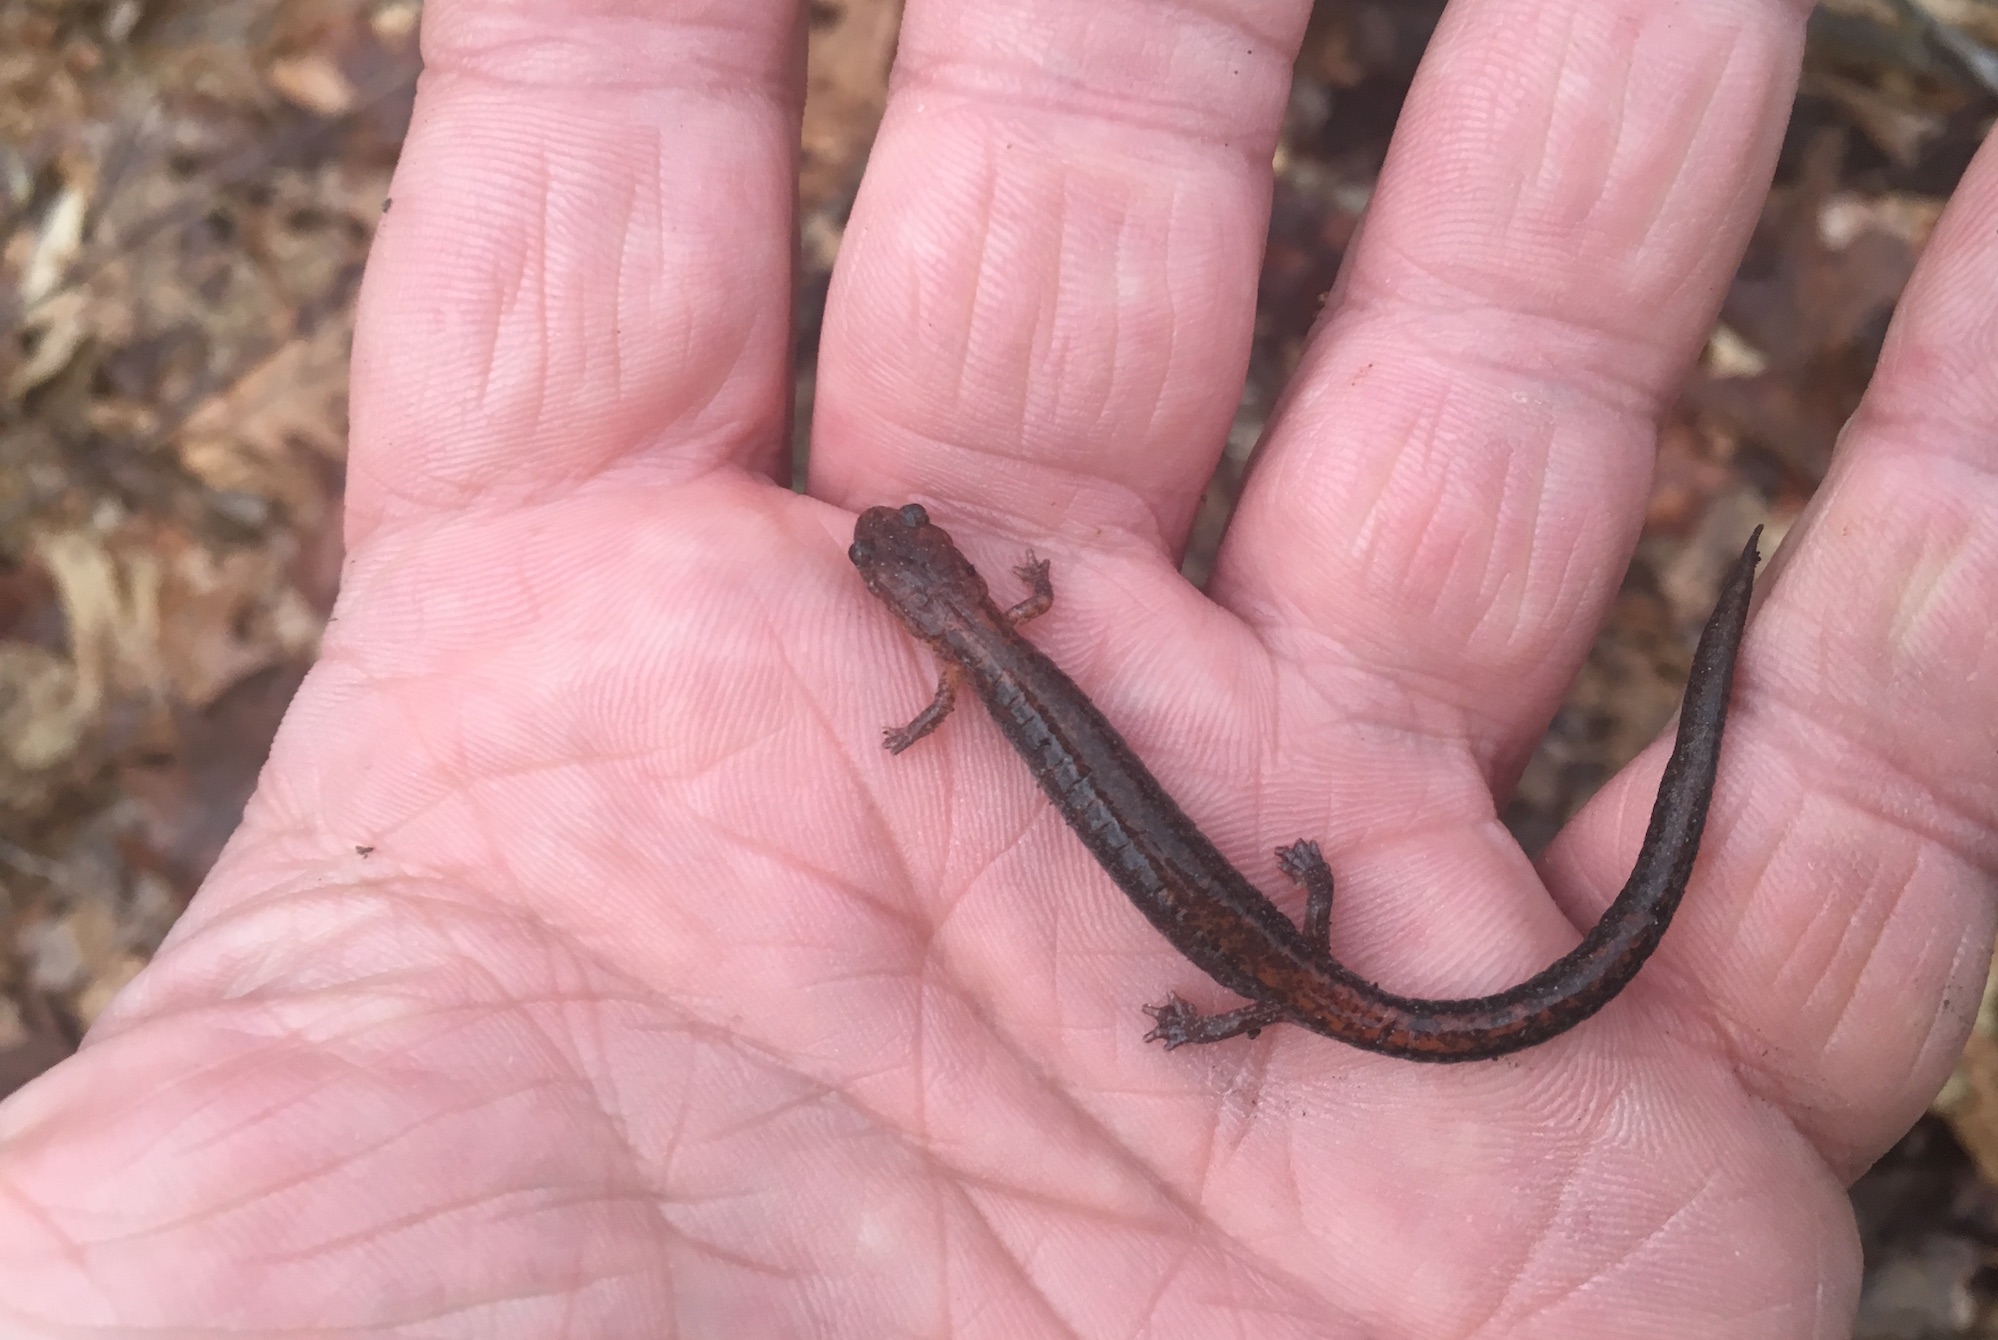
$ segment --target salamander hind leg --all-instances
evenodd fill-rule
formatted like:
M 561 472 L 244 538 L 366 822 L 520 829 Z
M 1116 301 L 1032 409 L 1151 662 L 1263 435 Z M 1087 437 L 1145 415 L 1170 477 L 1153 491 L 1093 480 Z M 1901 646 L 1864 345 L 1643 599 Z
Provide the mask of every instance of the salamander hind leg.
M 1007 620 L 1016 625 L 1026 622 L 1043 614 L 1051 607 L 1053 600 L 1049 560 L 1037 558 L 1030 549 L 1023 563 L 1013 569 L 1015 575 L 1029 587 L 1029 596 L 1005 612 Z
M 1295 882 L 1302 884 L 1308 894 L 1303 928 L 1304 936 L 1313 946 L 1329 952 L 1329 918 L 1334 888 L 1333 876 L 1317 844 L 1309 839 L 1276 850 L 1276 855 L 1283 872 Z
M 1156 1024 L 1145 1040 L 1163 1042 L 1168 1050 L 1191 1043 L 1211 1043 L 1244 1034 L 1254 1038 L 1261 1029 L 1290 1017 L 1280 1006 L 1260 1002 L 1229 1011 L 1204 1015 L 1175 993 L 1163 1005 L 1143 1007 Z M 1316 842 L 1306 839 L 1276 851 L 1283 873 L 1306 888 L 1307 900 L 1302 933 L 1313 946 L 1329 953 L 1329 918 L 1334 886 L 1333 876 Z
M 1162 1041 L 1168 1051 L 1182 1045 L 1218 1042 L 1244 1033 L 1253 1038 L 1263 1029 L 1288 1017 L 1280 1007 L 1263 1002 L 1216 1014 L 1202 1014 L 1175 993 L 1162 1005 L 1143 1007 L 1156 1026 L 1145 1037 L 1145 1041 Z

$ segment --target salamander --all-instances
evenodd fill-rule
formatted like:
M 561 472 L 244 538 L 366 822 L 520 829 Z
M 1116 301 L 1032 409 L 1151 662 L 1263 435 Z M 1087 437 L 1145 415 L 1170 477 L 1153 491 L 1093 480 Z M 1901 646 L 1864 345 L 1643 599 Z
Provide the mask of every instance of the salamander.
M 859 517 L 849 555 L 867 586 L 941 660 L 942 676 L 934 699 L 909 725 L 885 731 L 885 746 L 898 755 L 941 724 L 964 687 L 981 700 L 1059 812 L 1111 878 L 1176 949 L 1216 982 L 1252 1003 L 1223 1013 L 1202 1014 L 1176 995 L 1148 1010 L 1156 1025 L 1146 1037 L 1171 1047 L 1220 1041 L 1288 1020 L 1358 1048 L 1416 1061 L 1453 1062 L 1498 1057 L 1557 1037 L 1596 1013 L 1629 983 L 1659 943 L 1679 905 L 1697 855 L 1715 780 L 1735 665 L 1752 595 L 1759 526 L 1732 567 L 1698 643 L 1672 749 L 1634 868 L 1621 892 L 1574 949 L 1518 986 L 1465 1000 L 1417 998 L 1388 992 L 1336 962 L 1328 949 L 1333 877 L 1316 843 L 1303 839 L 1277 851 L 1282 870 L 1307 891 L 1301 929 L 1242 875 L 1186 815 L 1082 690 L 1017 630 L 1053 604 L 1049 564 L 1032 556 L 1016 570 L 1030 594 L 1012 609 L 999 609 L 978 571 L 920 505 L 870 508 Z

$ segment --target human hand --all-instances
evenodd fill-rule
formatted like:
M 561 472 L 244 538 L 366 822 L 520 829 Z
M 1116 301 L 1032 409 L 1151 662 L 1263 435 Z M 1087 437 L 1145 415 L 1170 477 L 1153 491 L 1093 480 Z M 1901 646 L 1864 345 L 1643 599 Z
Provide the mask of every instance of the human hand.
M 1031 543 L 1053 560 L 1057 605 L 1033 630 L 1250 877 L 1294 908 L 1271 849 L 1314 836 L 1340 876 L 1334 950 L 1398 991 L 1468 996 L 1516 982 L 1564 951 L 1614 894 L 1638 845 L 1663 751 L 1620 776 L 1532 869 L 1495 810 L 1583 652 L 1638 528 L 1659 413 L 1698 346 L 1753 222 L 1791 97 L 1805 6 L 1463 0 L 1440 30 L 1327 320 L 1266 445 L 1206 596 L 1174 564 L 1240 388 L 1287 68 L 1308 4 L 911 4 L 893 100 L 843 250 L 823 344 L 810 498 L 771 483 L 785 454 L 797 68 L 789 8 L 431 1 L 423 97 L 369 274 L 355 364 L 348 570 L 337 616 L 234 844 L 157 959 L 65 1064 L 0 1106 L 0 1316 L 12 1334 L 710 1335 L 1829 1336 L 1842 1333 L 1858 1271 L 1844 1184 L 1915 1117 L 1954 1059 L 1985 971 L 1998 814 L 1993 352 L 1998 163 L 1981 158 L 1934 238 L 1831 478 L 1774 563 L 1749 633 L 1702 862 L 1675 926 L 1636 983 L 1584 1028 L 1506 1061 L 1434 1068 L 1363 1054 L 1294 1028 L 1170 1055 L 1143 1042 L 1142 1006 L 1178 989 L 1227 1006 L 1093 867 L 994 730 L 970 712 L 897 760 L 878 741 L 926 700 L 935 667 L 866 595 L 843 556 L 855 509 L 918 498 L 995 575 Z

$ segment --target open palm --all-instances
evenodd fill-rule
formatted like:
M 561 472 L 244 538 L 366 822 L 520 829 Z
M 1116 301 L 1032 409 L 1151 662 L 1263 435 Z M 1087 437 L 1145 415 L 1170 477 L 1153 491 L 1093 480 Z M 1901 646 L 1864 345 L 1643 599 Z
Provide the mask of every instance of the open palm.
M 1831 480 L 1776 562 L 1749 632 L 1707 845 L 1679 921 L 1637 983 L 1583 1029 L 1503 1061 L 1434 1068 L 1364 1054 L 1294 1028 L 1170 1054 L 1144 1043 L 1141 1006 L 1174 991 L 1228 1007 L 1094 868 L 992 726 L 970 710 L 899 759 L 879 739 L 926 701 L 936 667 L 868 597 L 843 556 L 857 508 L 920 498 L 996 580 L 1029 544 L 1054 561 L 1055 610 L 1032 627 L 1228 854 L 1295 911 L 1271 850 L 1315 836 L 1339 875 L 1334 951 L 1394 990 L 1468 996 L 1514 983 L 1571 947 L 1628 871 L 1663 758 L 1655 749 L 1615 781 L 1534 870 L 1494 813 L 1604 611 L 1640 521 L 1658 413 L 1699 344 L 1754 219 L 1787 111 L 1806 5 L 1765 0 L 1460 0 L 1437 35 L 1347 271 L 1254 475 L 1207 596 L 1180 581 L 1174 560 L 1242 382 L 1277 127 L 1307 0 L 909 0 L 894 95 L 842 253 L 824 340 L 809 497 L 774 484 L 787 435 L 792 166 L 800 91 L 792 5 L 431 0 L 419 111 L 371 266 L 355 363 L 348 574 L 322 660 L 295 702 L 244 827 L 167 946 L 68 1062 L 0 1107 L 0 1321 L 8 1335 L 755 1336 L 1837 1336 L 1856 1291 L 1856 1245 L 1841 1187 L 1914 1117 L 1953 1059 L 1986 969 L 1998 827 L 1998 395 L 1998 162 L 1978 162 L 1931 246 Z

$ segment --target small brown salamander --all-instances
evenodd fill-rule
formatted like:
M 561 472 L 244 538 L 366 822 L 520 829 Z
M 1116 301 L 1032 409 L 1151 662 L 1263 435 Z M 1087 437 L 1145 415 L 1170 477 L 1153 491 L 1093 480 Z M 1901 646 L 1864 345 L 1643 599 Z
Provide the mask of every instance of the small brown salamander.
M 1181 953 L 1220 984 L 1253 1003 L 1226 1013 L 1203 1015 L 1177 996 L 1147 1010 L 1157 1024 L 1147 1038 L 1173 1046 L 1222 1040 L 1288 1019 L 1359 1048 L 1418 1061 L 1449 1062 L 1495 1057 L 1552 1039 L 1596 1013 L 1630 981 L 1658 944 L 1680 901 L 1696 857 L 1715 778 L 1736 655 L 1746 622 L 1758 554 L 1756 530 L 1729 576 L 1697 646 L 1675 741 L 1633 872 L 1620 894 L 1574 950 L 1531 978 L 1503 992 L 1469 999 L 1416 999 L 1387 992 L 1335 962 L 1328 949 L 1333 879 L 1316 843 L 1302 840 L 1277 852 L 1283 870 L 1308 891 L 1302 931 L 1233 867 L 1182 811 L 1083 692 L 1015 629 L 1053 604 L 1047 563 L 1031 557 L 1015 571 L 1031 590 L 1027 599 L 1003 613 L 992 601 L 985 581 L 921 506 L 871 508 L 859 516 L 850 555 L 869 589 L 942 659 L 943 674 L 934 700 L 907 726 L 886 731 L 886 746 L 897 754 L 940 725 L 963 684 L 980 698 L 1073 830 L 1124 892 Z

